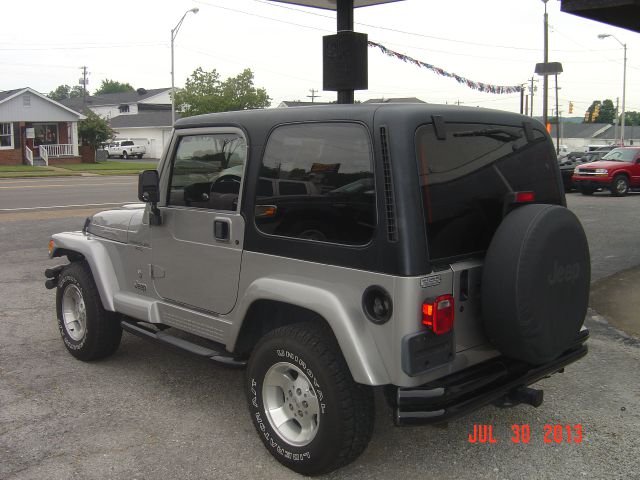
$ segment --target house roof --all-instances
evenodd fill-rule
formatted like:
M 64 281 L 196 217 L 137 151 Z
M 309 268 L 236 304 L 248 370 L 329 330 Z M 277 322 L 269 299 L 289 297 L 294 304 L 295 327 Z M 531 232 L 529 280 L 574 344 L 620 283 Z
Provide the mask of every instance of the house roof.
M 423 103 L 421 104 L 427 103 L 415 97 L 400 97 L 398 98 L 382 98 L 370 99 L 363 102 L 364 103 Z
M 154 110 L 136 114 L 128 115 L 120 115 L 115 117 L 110 120 L 110 125 L 113 129 L 124 128 L 164 127 L 170 128 L 172 127 L 171 116 L 171 110 Z M 176 119 L 180 118 L 179 114 L 176 112 Z
M 594 123 L 563 123 L 561 132 L 563 138 L 603 138 L 598 136 L 612 127 L 611 125 Z M 553 124 L 551 134 L 552 138 L 556 138 L 556 125 Z
M 1 104 L 25 92 L 28 92 L 69 112 L 73 114 L 78 116 L 79 119 L 83 119 L 86 117 L 79 111 L 66 106 L 61 103 L 54 100 L 36 91 L 29 87 L 25 87 L 23 88 L 16 89 L 0 92 L 0 104 Z
M 88 96 L 86 98 L 86 107 L 112 105 L 128 104 L 140 102 L 170 90 L 170 88 L 159 88 L 161 89 L 140 90 L 131 92 L 125 92 Z M 61 103 L 74 110 L 78 111 L 82 111 L 85 104 L 82 97 L 63 99 Z
M 640 126 L 633 126 L 625 125 L 625 129 L 624 134 L 625 140 L 630 139 L 640 139 Z M 608 130 L 597 135 L 595 138 L 606 139 L 613 139 L 616 131 L 615 127 L 611 126 Z M 617 133 L 618 137 L 620 134 L 620 126 L 618 126 Z

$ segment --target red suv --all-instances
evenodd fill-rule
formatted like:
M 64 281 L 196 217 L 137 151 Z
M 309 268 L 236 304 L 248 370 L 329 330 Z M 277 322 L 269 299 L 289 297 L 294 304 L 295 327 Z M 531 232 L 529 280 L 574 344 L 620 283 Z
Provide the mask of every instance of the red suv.
M 574 183 L 583 195 L 590 195 L 595 191 L 601 188 L 609 189 L 612 196 L 625 196 L 631 188 L 640 188 L 640 147 L 622 147 L 613 149 L 600 160 L 579 165 L 574 171 L 572 179 Z

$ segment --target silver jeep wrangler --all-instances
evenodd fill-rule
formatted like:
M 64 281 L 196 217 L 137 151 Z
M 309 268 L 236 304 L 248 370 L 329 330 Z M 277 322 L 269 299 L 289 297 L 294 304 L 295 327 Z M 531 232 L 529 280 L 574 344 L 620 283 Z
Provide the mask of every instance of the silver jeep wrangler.
M 103 212 L 88 218 L 82 231 L 56 234 L 50 242 L 50 258 L 66 256 L 71 263 L 46 270 L 48 288 L 55 288 L 59 329 L 66 348 L 79 360 L 95 360 L 115 353 L 123 330 L 177 347 L 230 366 L 246 366 L 246 391 L 250 416 L 266 448 L 280 463 L 307 476 L 329 472 L 354 460 L 369 444 L 374 420 L 374 387 L 379 387 L 389 401 L 396 425 L 444 423 L 485 405 L 541 404 L 543 392 L 528 386 L 586 355 L 588 331 L 583 327 L 590 285 L 590 260 L 586 236 L 577 218 L 567 209 L 553 145 L 543 126 L 530 118 L 506 112 L 436 105 L 382 104 L 259 110 L 212 114 L 178 120 L 169 147 L 157 169 L 140 174 L 138 196 L 143 203 Z

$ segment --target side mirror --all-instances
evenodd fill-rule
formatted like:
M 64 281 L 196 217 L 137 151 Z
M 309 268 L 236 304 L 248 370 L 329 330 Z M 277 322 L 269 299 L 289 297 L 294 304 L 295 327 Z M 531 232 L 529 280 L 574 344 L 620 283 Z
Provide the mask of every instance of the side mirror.
M 138 199 L 146 203 L 151 203 L 151 209 L 149 217 L 149 221 L 151 225 L 162 225 L 162 220 L 161 213 L 157 206 L 160 197 L 159 190 L 159 175 L 157 170 L 145 170 L 139 174 L 138 191 Z
M 146 203 L 155 203 L 159 201 L 159 176 L 157 170 L 145 170 L 139 174 L 138 189 L 138 199 Z

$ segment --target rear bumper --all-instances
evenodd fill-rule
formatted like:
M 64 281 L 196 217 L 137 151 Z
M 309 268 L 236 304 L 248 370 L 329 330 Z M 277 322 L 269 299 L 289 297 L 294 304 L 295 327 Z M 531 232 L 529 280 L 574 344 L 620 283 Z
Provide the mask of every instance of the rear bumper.
M 534 367 L 522 362 L 501 357 L 496 358 L 415 388 L 397 388 L 390 396 L 394 405 L 394 423 L 399 426 L 443 423 L 463 416 L 490 403 L 499 402 L 507 397 L 515 398 L 519 390 L 559 371 L 587 354 L 587 347 L 585 343 L 589 336 L 589 330 L 583 329 L 573 345 L 555 360 L 544 365 Z

